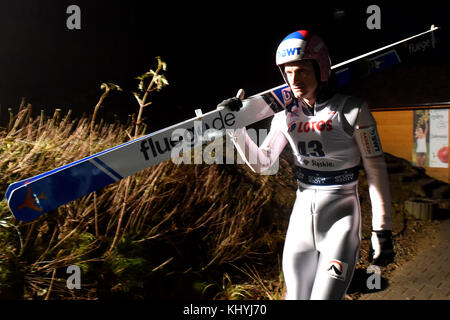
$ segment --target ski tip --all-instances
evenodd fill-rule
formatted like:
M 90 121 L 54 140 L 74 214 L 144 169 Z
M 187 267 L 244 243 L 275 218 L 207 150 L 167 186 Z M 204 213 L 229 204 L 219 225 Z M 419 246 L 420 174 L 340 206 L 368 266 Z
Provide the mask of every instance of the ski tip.
M 22 186 L 23 185 L 25 180 L 20 181 L 16 182 L 10 184 L 5 192 L 5 196 L 4 196 L 7 201 L 8 201 L 10 197 L 12 192 L 17 188 Z
M 40 200 L 48 198 L 42 191 L 39 195 L 32 192 L 31 186 L 24 186 L 20 187 L 13 190 L 12 191 L 8 199 L 8 206 L 15 219 L 20 221 L 29 222 L 39 217 L 48 211 L 41 204 Z

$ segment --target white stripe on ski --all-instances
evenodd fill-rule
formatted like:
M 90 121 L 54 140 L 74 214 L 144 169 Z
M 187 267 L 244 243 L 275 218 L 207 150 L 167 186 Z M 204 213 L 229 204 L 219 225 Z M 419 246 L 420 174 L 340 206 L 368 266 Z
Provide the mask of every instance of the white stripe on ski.
M 117 181 L 122 180 L 111 173 L 104 167 L 100 164 L 98 163 L 96 159 L 90 159 L 89 161 L 93 164 L 99 169 L 110 177 L 115 181 Z

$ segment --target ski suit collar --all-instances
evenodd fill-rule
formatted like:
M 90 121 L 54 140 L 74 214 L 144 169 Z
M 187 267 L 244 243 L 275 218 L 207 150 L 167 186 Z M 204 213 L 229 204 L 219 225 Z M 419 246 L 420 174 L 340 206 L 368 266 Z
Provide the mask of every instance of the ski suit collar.
M 332 95 L 328 96 L 326 100 L 324 99 L 316 99 L 316 101 L 312 107 L 308 106 L 302 99 L 301 101 L 301 106 L 303 111 L 305 115 L 312 116 L 316 115 L 316 114 L 330 104 L 338 95 L 338 93 L 333 93 Z

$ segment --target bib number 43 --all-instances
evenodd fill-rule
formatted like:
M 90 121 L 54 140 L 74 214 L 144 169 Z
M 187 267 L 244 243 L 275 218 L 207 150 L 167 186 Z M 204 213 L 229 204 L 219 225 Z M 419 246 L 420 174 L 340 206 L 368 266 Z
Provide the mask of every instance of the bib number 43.
M 308 141 L 310 142 L 300 141 L 298 143 L 298 148 L 301 155 L 307 157 L 311 156 L 316 157 L 325 157 L 325 154 L 323 150 L 323 147 L 320 141 L 314 140 Z

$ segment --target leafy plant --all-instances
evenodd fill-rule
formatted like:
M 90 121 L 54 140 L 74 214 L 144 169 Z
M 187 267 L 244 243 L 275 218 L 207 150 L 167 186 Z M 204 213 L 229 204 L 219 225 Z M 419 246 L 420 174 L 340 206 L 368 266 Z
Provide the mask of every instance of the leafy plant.
M 148 96 L 151 92 L 160 91 L 169 84 L 163 72 L 167 70 L 167 64 L 161 60 L 162 59 L 157 55 L 157 67 L 155 71 L 151 69 L 143 74 L 135 78 L 140 81 L 139 82 L 137 91 L 133 93 L 139 105 L 139 111 L 137 116 L 135 130 L 134 135 L 135 139 L 139 133 L 139 128 L 141 124 L 143 111 L 145 107 L 151 105 L 151 101 L 148 101 Z

